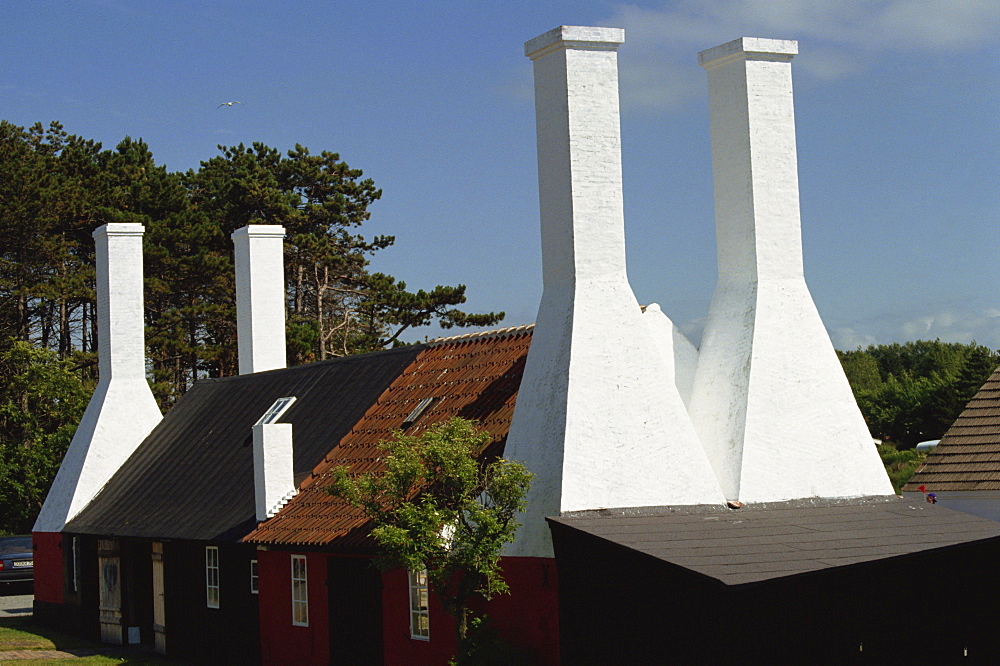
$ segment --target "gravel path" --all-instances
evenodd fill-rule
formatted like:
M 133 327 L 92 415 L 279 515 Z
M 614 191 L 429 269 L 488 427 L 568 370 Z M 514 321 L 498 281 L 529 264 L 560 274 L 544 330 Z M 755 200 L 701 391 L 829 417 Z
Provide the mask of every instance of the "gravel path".
M 0 618 L 31 615 L 32 613 L 33 595 L 29 587 L 18 584 L 0 584 Z

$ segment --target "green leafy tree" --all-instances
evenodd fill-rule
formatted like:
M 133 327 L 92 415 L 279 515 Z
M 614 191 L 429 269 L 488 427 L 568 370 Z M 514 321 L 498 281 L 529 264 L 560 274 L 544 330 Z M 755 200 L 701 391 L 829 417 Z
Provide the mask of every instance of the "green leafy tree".
M 381 550 L 378 562 L 383 569 L 402 567 L 415 571 L 426 569 L 431 590 L 439 597 L 445 610 L 456 620 L 460 662 L 468 662 L 473 646 L 469 627 L 479 624 L 468 604 L 475 597 L 486 598 L 509 591 L 500 569 L 500 552 L 504 545 L 512 541 L 519 525 L 514 516 L 525 508 L 525 498 L 532 475 L 519 463 L 503 459 L 481 460 L 482 452 L 492 437 L 464 419 L 455 418 L 429 428 L 418 437 L 397 432 L 393 439 L 383 442 L 385 472 L 355 475 L 346 467 L 337 468 L 330 492 L 361 508 L 373 524 L 371 534 Z
M 858 403 L 873 436 L 890 442 L 902 449 L 910 448 L 921 441 L 940 438 L 961 412 L 967 403 L 1000 363 L 1000 354 L 978 344 L 945 343 L 935 340 L 869 346 L 865 349 L 838 353 Z
M 24 533 L 30 530 L 87 404 L 92 387 L 85 386 L 73 371 L 69 361 L 60 359 L 55 352 L 39 348 L 21 340 L 7 340 L 0 355 L 0 533 Z
M 893 443 L 883 443 L 878 445 L 878 452 L 894 489 L 897 494 L 901 493 L 902 488 L 927 457 L 927 452 L 910 449 L 899 450 Z

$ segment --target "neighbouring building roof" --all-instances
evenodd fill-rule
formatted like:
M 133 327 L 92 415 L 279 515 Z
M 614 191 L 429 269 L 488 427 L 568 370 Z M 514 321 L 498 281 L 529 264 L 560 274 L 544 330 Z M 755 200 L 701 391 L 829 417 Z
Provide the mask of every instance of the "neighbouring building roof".
M 967 405 L 965 409 L 904 487 L 904 491 L 918 492 L 921 485 L 928 491 L 955 491 L 1000 490 L 1000 368 L 997 369 Z
M 627 548 L 729 585 L 740 585 L 935 550 L 1000 537 L 1000 523 L 921 502 L 891 497 L 801 500 L 747 505 L 737 511 L 718 506 L 662 507 L 584 511 L 548 519 L 555 529 L 565 528 Z
M 354 425 L 385 389 L 425 348 L 418 345 L 266 372 L 198 381 L 165 417 L 88 506 L 66 525 L 66 532 L 126 537 L 237 541 L 256 526 L 252 434 L 251 427 L 279 397 L 296 396 L 296 400 L 280 420 L 293 425 L 295 482 L 300 482 Z
M 322 545 L 345 551 L 367 550 L 370 546 L 366 519 L 361 511 L 325 491 L 331 481 L 331 469 L 347 465 L 355 473 L 382 471 L 382 451 L 377 445 L 398 430 L 417 435 L 429 426 L 455 416 L 476 421 L 494 437 L 485 454 L 499 454 L 508 432 L 531 338 L 531 327 L 518 327 L 482 334 L 462 335 L 429 343 L 343 438 L 329 447 L 329 453 L 300 486 L 300 492 L 274 517 L 261 524 L 243 540 L 259 544 Z M 427 398 L 434 399 L 413 423 L 405 422 L 418 405 Z

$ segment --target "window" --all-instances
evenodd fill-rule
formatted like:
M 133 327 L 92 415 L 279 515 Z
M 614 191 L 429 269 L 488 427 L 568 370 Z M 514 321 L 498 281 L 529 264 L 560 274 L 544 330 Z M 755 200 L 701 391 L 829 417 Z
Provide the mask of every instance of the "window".
M 416 422 L 420 417 L 434 401 L 434 397 L 428 397 L 421 400 L 417 405 L 404 420 L 403 427 L 405 428 Z
M 296 626 L 308 626 L 308 597 L 307 580 L 306 557 L 301 555 L 291 555 L 292 608 L 292 624 Z
M 206 595 L 207 607 L 212 608 L 219 608 L 220 602 L 219 552 L 218 547 L 210 546 L 206 546 Z
M 259 594 L 258 579 L 258 560 L 250 560 L 250 590 L 252 594 Z
M 271 424 L 276 423 L 279 419 L 295 401 L 297 397 L 291 396 L 287 397 L 278 398 L 257 422 L 255 425 Z
M 409 570 L 409 579 L 410 619 L 410 631 L 412 639 L 429 640 L 428 582 L 426 570 L 415 571 Z

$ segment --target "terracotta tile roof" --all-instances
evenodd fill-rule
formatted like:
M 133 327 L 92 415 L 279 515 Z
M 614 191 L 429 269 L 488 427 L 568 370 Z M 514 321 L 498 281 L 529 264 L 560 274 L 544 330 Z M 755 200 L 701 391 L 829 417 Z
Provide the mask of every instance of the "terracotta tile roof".
M 923 464 L 904 487 L 904 491 L 918 492 L 919 485 L 931 491 L 1000 490 L 1000 368 L 997 369 L 972 399 Z
M 464 335 L 432 341 L 381 395 L 352 429 L 300 485 L 300 493 L 274 517 L 260 524 L 243 540 L 252 543 L 298 545 L 327 545 L 343 551 L 368 550 L 366 519 L 361 512 L 327 493 L 331 469 L 345 464 L 360 473 L 383 470 L 377 444 L 405 425 L 404 421 L 424 398 L 434 398 L 433 402 L 405 432 L 417 435 L 431 425 L 455 416 L 475 420 L 494 437 L 486 454 L 500 453 L 508 431 L 531 337 L 529 326 L 480 334 Z

